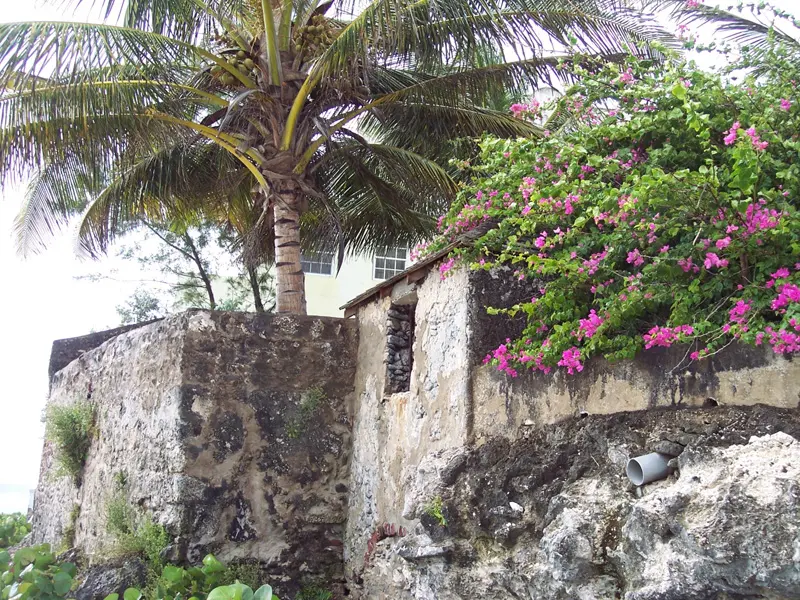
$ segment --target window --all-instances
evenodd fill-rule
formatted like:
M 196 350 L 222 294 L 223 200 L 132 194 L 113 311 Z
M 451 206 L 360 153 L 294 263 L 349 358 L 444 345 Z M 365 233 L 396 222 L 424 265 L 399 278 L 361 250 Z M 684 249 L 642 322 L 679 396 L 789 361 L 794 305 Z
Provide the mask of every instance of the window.
M 333 252 L 309 252 L 301 254 L 301 265 L 304 273 L 309 274 L 332 275 L 333 271 Z
M 406 266 L 407 252 L 407 248 L 397 247 L 381 247 L 376 252 L 374 266 L 374 279 L 388 279 L 405 270 Z

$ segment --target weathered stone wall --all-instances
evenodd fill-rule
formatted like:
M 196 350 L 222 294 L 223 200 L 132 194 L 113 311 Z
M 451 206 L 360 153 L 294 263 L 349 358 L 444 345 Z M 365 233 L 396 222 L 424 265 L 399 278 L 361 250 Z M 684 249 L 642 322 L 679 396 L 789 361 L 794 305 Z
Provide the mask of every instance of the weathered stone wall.
M 469 411 L 468 340 L 465 326 L 468 310 L 465 293 L 469 284 L 464 272 L 448 277 L 441 285 L 420 287 L 416 309 L 412 375 L 409 392 L 384 395 L 387 351 L 386 316 L 392 302 L 386 298 L 364 306 L 358 314 L 360 342 L 356 373 L 357 413 L 355 420 L 352 479 L 347 539 L 346 558 L 351 569 L 359 569 L 362 564 L 368 539 L 379 524 L 390 522 L 400 526 L 414 524 L 421 502 L 427 499 L 427 481 L 438 481 L 435 463 L 465 444 L 471 416 Z
M 536 284 L 514 281 L 499 273 L 469 274 L 460 270 L 444 281 L 430 275 L 416 286 L 417 303 L 411 388 L 407 394 L 384 394 L 387 297 L 359 308 L 361 339 L 356 383 L 357 403 L 346 558 L 355 596 L 369 599 L 544 598 L 625 598 L 629 600 L 708 599 L 729 592 L 732 598 L 800 598 L 787 592 L 800 575 L 800 536 L 795 525 L 800 503 L 800 480 L 791 462 L 800 445 L 791 440 L 799 436 L 800 363 L 758 349 L 733 347 L 711 359 L 677 370 L 686 349 L 647 351 L 635 360 L 613 364 L 593 359 L 578 376 L 525 374 L 514 380 L 481 363 L 484 354 L 520 331 L 523 323 L 486 315 L 485 306 L 509 306 L 530 295 Z M 680 454 L 680 476 L 637 490 L 628 485 L 623 469 L 629 456 L 664 449 Z M 739 474 L 771 452 L 781 456 L 779 463 L 738 484 L 724 472 L 730 463 Z M 371 534 L 387 522 L 406 528 L 410 535 L 383 539 L 367 562 L 363 559 Z M 705 541 L 713 528 L 716 513 L 737 532 L 718 554 Z M 753 544 L 756 567 L 742 564 L 731 548 L 763 534 L 773 542 Z M 772 504 L 758 490 L 765 486 L 781 492 L 785 499 Z M 446 527 L 427 512 L 439 498 Z M 748 444 L 750 436 L 770 436 L 781 430 L 788 434 Z M 775 526 L 756 515 L 774 511 Z M 732 446 L 730 453 L 708 449 Z M 639 518 L 647 504 L 652 515 Z M 662 489 L 659 499 L 645 500 Z
M 129 496 L 133 504 L 157 515 L 159 521 L 173 529 L 184 519 L 181 501 L 184 486 L 185 454 L 181 446 L 182 381 L 180 360 L 187 316 L 166 321 L 162 321 L 124 333 L 81 355 L 53 375 L 48 405 L 67 405 L 90 398 L 96 408 L 97 432 L 83 474 L 83 485 L 77 489 L 69 477 L 58 475 L 51 442 L 45 442 L 32 520 L 34 541 L 60 545 L 75 505 L 80 506 L 80 515 L 75 524 L 75 544 L 91 555 L 102 558 L 102 549 L 111 543 L 105 527 L 105 505 L 115 488 L 114 477 L 117 472 L 129 474 Z
M 307 575 L 323 576 L 327 582 L 341 582 L 343 541 L 350 464 L 352 395 L 357 344 L 356 323 L 333 318 L 271 316 L 191 311 L 115 337 L 69 364 L 54 376 L 50 403 L 66 403 L 85 398 L 91 381 L 92 399 L 98 409 L 98 436 L 91 449 L 80 488 L 53 472 L 52 447 L 46 443 L 33 520 L 36 540 L 59 543 L 74 503 L 81 506 L 75 537 L 76 547 L 100 560 L 113 541 L 105 529 L 105 508 L 115 489 L 116 473 L 126 474 L 125 494 L 133 505 L 148 513 L 175 537 L 172 557 L 195 562 L 209 551 L 228 561 L 246 558 L 261 562 L 270 578 L 288 596 Z

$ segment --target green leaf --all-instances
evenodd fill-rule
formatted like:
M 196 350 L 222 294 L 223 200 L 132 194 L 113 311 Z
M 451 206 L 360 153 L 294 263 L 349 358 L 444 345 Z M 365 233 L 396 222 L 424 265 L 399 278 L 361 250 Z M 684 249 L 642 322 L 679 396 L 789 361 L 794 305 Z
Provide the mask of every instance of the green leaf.
M 212 574 L 219 573 L 225 570 L 225 568 L 223 564 L 211 554 L 209 554 L 202 561 L 204 566 L 203 571 L 207 574 Z
M 141 592 L 139 589 L 131 587 L 132 588 L 128 588 L 124 591 L 123 598 L 125 600 L 139 600 L 143 597 Z
M 105 597 L 104 600 L 119 600 L 119 594 L 117 593 L 112 593 Z
M 265 584 L 258 588 L 254 594 L 253 600 L 272 600 L 273 596 L 271 586 Z
M 685 86 L 682 82 L 678 81 L 673 86 L 671 92 L 673 96 L 681 100 L 685 100 L 687 94 L 687 90 Z
M 254 595 L 252 590 L 250 587 L 240 583 L 235 583 L 230 585 L 217 587 L 209 593 L 207 600 L 252 600 Z
M 166 566 L 163 570 L 162 575 L 164 579 L 171 583 L 176 584 L 181 582 L 183 578 L 184 574 L 184 569 L 179 567 L 171 566 Z
M 59 596 L 66 596 L 72 587 L 73 579 L 70 575 L 64 572 L 57 572 L 53 578 L 54 593 Z M 132 600 L 139 600 L 138 599 L 130 599 Z

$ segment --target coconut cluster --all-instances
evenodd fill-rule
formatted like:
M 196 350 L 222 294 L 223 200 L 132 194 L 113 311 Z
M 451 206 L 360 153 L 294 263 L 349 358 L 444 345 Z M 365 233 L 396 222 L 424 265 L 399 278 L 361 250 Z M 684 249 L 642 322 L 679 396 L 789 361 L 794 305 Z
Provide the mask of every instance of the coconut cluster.
M 315 15 L 311 20 L 309 24 L 295 29 L 294 34 L 294 49 L 297 54 L 302 54 L 307 57 L 311 57 L 318 56 L 332 43 L 335 38 L 333 25 L 322 15 Z
M 255 79 L 257 75 L 257 67 L 255 62 L 249 54 L 242 50 L 238 50 L 235 54 L 230 54 L 226 57 L 227 63 L 243 74 Z M 234 75 L 219 65 L 214 65 L 211 69 L 211 74 L 220 81 L 221 84 L 228 86 L 236 86 L 238 81 Z

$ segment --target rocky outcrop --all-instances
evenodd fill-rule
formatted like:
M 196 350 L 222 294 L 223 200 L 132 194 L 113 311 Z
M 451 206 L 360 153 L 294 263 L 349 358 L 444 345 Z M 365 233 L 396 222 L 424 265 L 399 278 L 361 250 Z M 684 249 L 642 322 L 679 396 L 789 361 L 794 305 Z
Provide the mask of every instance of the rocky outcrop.
M 407 537 L 381 540 L 365 569 L 354 572 L 362 598 L 381 599 L 454 600 L 458 598 L 562 600 L 620 598 L 625 600 L 800 599 L 800 414 L 758 406 L 753 409 L 658 411 L 579 419 L 529 432 L 527 439 L 514 443 L 498 440 L 466 452 L 461 462 L 449 456 L 449 464 L 460 464 L 455 475 L 446 469 L 436 471 L 449 477 L 432 490 L 442 497 L 448 524 L 425 518 L 423 505 L 417 511 L 420 522 Z M 626 458 L 651 450 L 667 441 L 683 449 L 676 461 L 678 471 L 666 480 L 635 489 L 623 475 Z

